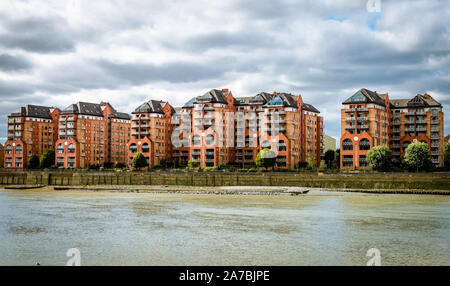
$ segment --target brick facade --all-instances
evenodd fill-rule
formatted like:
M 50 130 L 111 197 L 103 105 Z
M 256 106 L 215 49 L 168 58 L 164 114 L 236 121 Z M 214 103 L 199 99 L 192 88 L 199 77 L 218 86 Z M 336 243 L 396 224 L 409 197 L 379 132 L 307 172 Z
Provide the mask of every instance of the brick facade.
M 410 143 L 419 141 L 427 143 L 430 147 L 432 162 L 437 166 L 443 166 L 443 118 L 442 105 L 436 101 L 428 94 L 418 95 L 412 99 L 389 99 L 388 94 L 379 94 L 366 89 L 361 89 L 343 103 L 344 107 L 341 111 L 341 168 L 370 168 L 365 159 L 368 151 L 374 146 L 386 145 L 393 151 L 393 159 L 399 159 L 405 155 L 405 150 Z

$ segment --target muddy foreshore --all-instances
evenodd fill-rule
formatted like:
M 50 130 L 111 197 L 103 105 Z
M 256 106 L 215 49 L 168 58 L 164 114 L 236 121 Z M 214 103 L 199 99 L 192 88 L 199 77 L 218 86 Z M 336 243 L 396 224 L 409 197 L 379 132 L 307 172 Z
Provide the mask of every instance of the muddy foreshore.
M 277 186 L 218 186 L 214 187 L 198 186 L 184 186 L 162 185 L 100 185 L 93 186 L 89 185 L 83 186 L 51 186 L 29 185 L 11 185 L 2 187 L 7 190 L 30 190 L 55 191 L 77 191 L 100 192 L 144 193 L 162 193 L 185 194 L 202 194 L 225 195 L 265 195 L 292 196 L 312 194 L 318 194 L 322 192 L 361 193 L 380 194 L 407 194 L 414 195 L 418 194 L 423 195 L 450 195 L 450 190 L 430 190 L 410 189 L 406 190 L 400 189 L 366 189 L 334 188 L 289 187 Z

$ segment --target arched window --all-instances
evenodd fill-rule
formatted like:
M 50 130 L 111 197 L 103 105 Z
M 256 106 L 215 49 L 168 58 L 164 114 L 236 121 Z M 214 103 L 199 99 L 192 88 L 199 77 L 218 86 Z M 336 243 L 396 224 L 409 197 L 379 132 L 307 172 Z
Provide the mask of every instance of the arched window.
M 145 153 L 149 153 L 150 151 L 149 145 L 148 143 L 144 143 L 142 146 L 142 152 Z
M 7 145 L 5 149 L 6 154 L 12 154 L 12 146 L 11 145 Z
M 130 153 L 136 153 L 137 151 L 137 145 L 134 143 L 130 144 L 130 145 L 129 149 Z
M 281 140 L 278 143 L 277 149 L 279 150 L 277 151 L 285 151 L 287 150 L 287 146 L 285 141 Z
M 214 136 L 210 134 L 206 136 L 205 140 L 205 144 L 208 145 L 213 145 L 214 143 Z
M 353 150 L 353 142 L 349 139 L 344 139 L 342 145 L 342 149 L 345 151 L 349 151 Z
M 17 145 L 15 151 L 16 154 L 22 154 L 23 150 L 22 145 Z
M 271 145 L 269 141 L 267 140 L 266 140 L 262 142 L 262 147 L 263 149 L 268 148 L 270 149 L 271 147 Z
M 75 146 L 72 142 L 72 144 L 69 144 L 68 149 L 68 153 L 75 153 Z
M 370 144 L 369 140 L 364 138 L 365 139 L 361 139 L 359 143 L 359 150 L 370 150 Z
M 192 138 L 192 145 L 197 146 L 201 145 L 201 139 L 199 135 L 194 135 Z
M 59 154 L 63 154 L 64 153 L 64 149 L 63 144 L 58 144 L 57 147 L 57 153 Z

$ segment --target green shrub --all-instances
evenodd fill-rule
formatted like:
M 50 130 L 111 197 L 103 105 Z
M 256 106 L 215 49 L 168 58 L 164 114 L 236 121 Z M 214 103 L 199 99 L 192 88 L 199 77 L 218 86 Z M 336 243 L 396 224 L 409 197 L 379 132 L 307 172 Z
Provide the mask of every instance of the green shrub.
M 196 168 L 200 166 L 198 165 L 200 165 L 198 161 L 195 161 L 192 160 L 188 161 L 187 167 L 192 168 Z
M 39 168 L 40 161 L 39 157 L 33 154 L 27 160 L 27 168 L 30 169 L 35 169 Z
M 132 165 L 135 169 L 139 169 L 148 166 L 148 165 L 147 161 L 145 157 L 142 153 L 138 152 L 133 158 L 132 161 Z
M 265 148 L 258 153 L 256 160 L 256 166 L 259 167 L 263 167 L 266 169 L 270 167 L 274 168 L 276 161 L 276 156 L 275 152 L 267 148 Z

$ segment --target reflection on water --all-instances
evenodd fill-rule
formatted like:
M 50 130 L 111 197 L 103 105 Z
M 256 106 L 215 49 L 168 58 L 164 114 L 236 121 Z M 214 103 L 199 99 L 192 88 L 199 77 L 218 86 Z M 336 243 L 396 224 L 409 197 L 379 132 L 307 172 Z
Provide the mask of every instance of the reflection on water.
M 449 249 L 450 233 L 450 199 L 442 196 L 373 195 L 324 193 L 293 197 L 275 196 L 238 196 L 113 193 L 14 191 L 0 190 L 0 265 L 31 265 L 39 261 L 41 265 L 64 265 L 68 259 L 65 252 L 70 248 L 78 248 L 81 252 L 81 265 L 365 265 L 369 258 L 365 256 L 368 249 L 374 247 L 380 249 L 382 265 L 450 265 Z

